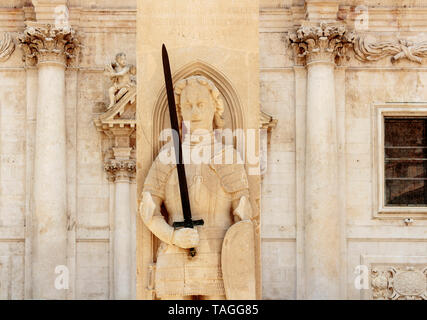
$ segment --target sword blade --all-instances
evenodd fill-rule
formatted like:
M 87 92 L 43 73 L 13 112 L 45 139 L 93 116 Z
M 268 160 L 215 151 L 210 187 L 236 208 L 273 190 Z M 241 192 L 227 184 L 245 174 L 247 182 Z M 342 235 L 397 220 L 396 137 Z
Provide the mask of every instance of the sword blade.
M 167 49 L 163 43 L 162 50 L 162 54 L 164 74 L 166 88 L 168 101 L 170 120 L 171 124 L 174 146 L 177 169 L 181 199 L 181 202 L 184 220 L 187 224 L 189 226 L 193 227 L 192 220 L 191 210 L 188 191 L 185 168 L 182 158 L 182 147 L 176 108 L 170 64 Z

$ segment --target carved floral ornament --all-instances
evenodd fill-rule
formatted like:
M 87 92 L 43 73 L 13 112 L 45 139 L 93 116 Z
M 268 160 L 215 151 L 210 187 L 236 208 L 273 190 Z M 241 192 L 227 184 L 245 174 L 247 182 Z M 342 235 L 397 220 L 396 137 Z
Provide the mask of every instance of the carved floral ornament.
M 23 33 L 16 37 L 23 52 L 23 60 L 29 65 L 35 65 L 38 63 L 49 61 L 53 61 L 69 65 L 71 61 L 75 59 L 81 46 L 75 31 L 71 27 L 65 26 L 60 28 L 50 25 L 44 25 L 32 24 L 27 26 Z
M 365 62 L 377 61 L 390 56 L 392 64 L 401 59 L 407 59 L 413 62 L 422 64 L 423 58 L 427 57 L 427 41 L 414 42 L 409 40 L 401 39 L 390 41 L 377 41 L 371 37 L 366 35 L 357 35 L 353 32 L 349 32 L 344 25 L 334 24 L 330 24 L 323 22 L 318 25 L 304 25 L 289 34 L 289 41 L 294 50 L 297 63 L 309 63 L 315 61 L 325 61 L 339 63 L 342 57 L 350 58 L 346 56 L 348 49 L 353 49 L 358 60 Z

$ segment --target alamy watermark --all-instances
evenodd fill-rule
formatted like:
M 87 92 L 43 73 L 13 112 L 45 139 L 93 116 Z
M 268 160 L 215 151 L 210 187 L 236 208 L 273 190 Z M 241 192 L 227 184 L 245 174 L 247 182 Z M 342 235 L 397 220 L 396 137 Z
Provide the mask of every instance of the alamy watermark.
M 354 280 L 354 287 L 358 290 L 365 290 L 369 289 L 369 270 L 368 266 L 364 265 L 357 265 L 355 268 L 354 272 L 356 276 Z
M 54 283 L 55 289 L 60 290 L 68 290 L 69 288 L 69 281 L 70 273 L 68 267 L 64 265 L 59 265 L 55 267 L 55 274 L 58 274 L 56 275 Z

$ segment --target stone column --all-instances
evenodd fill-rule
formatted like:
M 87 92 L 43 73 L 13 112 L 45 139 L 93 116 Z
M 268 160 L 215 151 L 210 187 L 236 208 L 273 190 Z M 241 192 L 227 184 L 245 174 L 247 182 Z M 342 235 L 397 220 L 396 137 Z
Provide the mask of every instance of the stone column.
M 57 29 L 49 25 L 40 25 L 35 23 L 26 27 L 24 33 L 17 38 L 23 50 L 26 63 L 36 65 L 38 69 L 38 86 L 36 135 L 35 141 L 34 180 L 34 196 L 33 239 L 32 257 L 33 261 L 32 278 L 32 298 L 37 299 L 66 299 L 67 272 L 59 268 L 59 274 L 54 273 L 57 266 L 66 266 L 67 242 L 66 181 L 66 143 L 65 120 L 65 69 L 78 44 L 73 31 L 69 28 Z
M 334 76 L 336 59 L 343 54 L 347 45 L 351 43 L 352 39 L 347 33 L 344 27 L 340 26 L 321 23 L 320 25 L 304 25 L 291 37 L 291 41 L 294 45 L 299 58 L 303 59 L 307 69 L 307 99 L 306 122 L 305 161 L 305 172 L 304 247 L 305 295 L 306 299 L 340 299 L 340 278 L 341 233 L 340 226 L 341 214 L 338 203 L 339 190 L 338 179 L 338 156 L 336 110 L 335 101 L 335 80 Z
M 112 147 L 113 153 L 113 158 L 109 159 L 105 164 L 105 169 L 109 175 L 110 181 L 115 181 L 115 192 L 113 230 L 113 265 L 114 271 L 113 275 L 114 299 L 134 299 L 132 295 L 135 277 L 131 274 L 134 266 L 132 249 L 134 248 L 132 240 L 135 232 L 135 225 L 132 225 L 132 217 L 135 213 L 130 204 L 132 198 L 134 198 L 131 193 L 131 183 L 135 180 L 136 163 L 132 155 L 132 149 L 129 145 L 129 135 L 134 131 L 127 128 L 119 128 L 115 129 L 111 129 L 115 134 L 116 147 Z

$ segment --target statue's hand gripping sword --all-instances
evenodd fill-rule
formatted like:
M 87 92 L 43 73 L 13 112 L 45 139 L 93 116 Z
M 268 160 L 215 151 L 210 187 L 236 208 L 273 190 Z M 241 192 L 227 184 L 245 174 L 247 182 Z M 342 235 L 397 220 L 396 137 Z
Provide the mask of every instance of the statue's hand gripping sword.
M 169 110 L 172 133 L 174 145 L 175 154 L 181 199 L 182 210 L 184 219 L 184 222 L 174 222 L 172 226 L 176 229 L 183 228 L 194 228 L 194 226 L 205 224 L 203 220 L 192 220 L 191 210 L 184 164 L 182 160 L 182 147 L 177 115 L 174 93 L 170 65 L 168 55 L 165 45 L 163 43 L 162 50 L 163 68 L 168 101 Z M 196 253 L 195 248 L 190 248 L 189 253 L 191 257 L 195 257 Z

